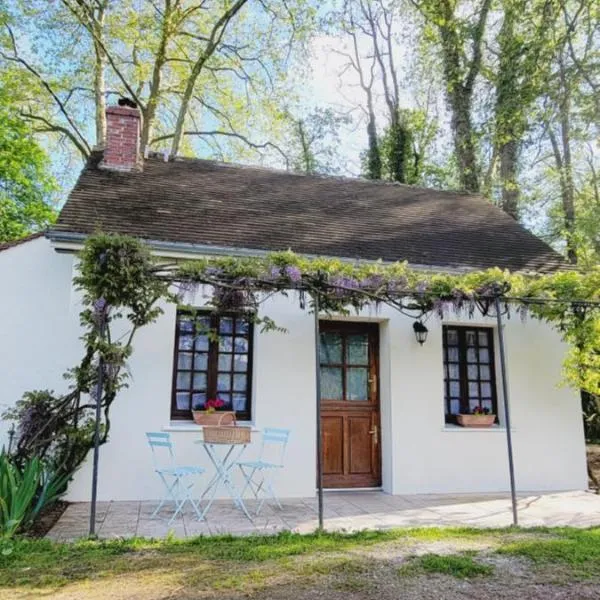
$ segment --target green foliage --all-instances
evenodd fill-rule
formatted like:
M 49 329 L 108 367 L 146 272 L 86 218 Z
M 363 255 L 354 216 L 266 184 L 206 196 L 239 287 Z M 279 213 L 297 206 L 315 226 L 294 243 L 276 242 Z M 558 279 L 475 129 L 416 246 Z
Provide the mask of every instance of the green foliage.
M 61 477 L 54 477 L 52 473 L 37 457 L 24 462 L 23 466 L 19 466 L 12 457 L 5 453 L 0 453 L 0 538 L 9 539 L 18 531 L 26 529 L 34 520 L 43 508 L 56 501 L 65 490 L 66 481 Z
M 110 429 L 110 408 L 119 390 L 127 385 L 126 361 L 131 354 L 134 335 L 139 328 L 155 321 L 162 312 L 158 302 L 173 300 L 166 281 L 157 276 L 158 268 L 146 246 L 131 237 L 99 234 L 89 239 L 81 253 L 75 284 L 82 295 L 83 310 L 79 313 L 83 329 L 84 355 L 80 363 L 65 374 L 73 389 L 64 395 L 57 395 L 48 391 L 27 392 L 13 409 L 5 413 L 4 418 L 14 420 L 18 423 L 15 456 L 17 464 L 24 465 L 30 460 L 43 459 L 50 466 L 53 476 L 44 480 L 44 488 L 50 495 L 63 490 L 75 471 L 85 459 L 94 442 L 95 407 L 99 372 L 103 375 L 102 395 L 98 399 L 102 405 L 101 444 L 107 441 Z M 113 326 L 119 330 L 119 335 L 113 334 Z
M 552 535 L 537 540 L 525 539 L 512 541 L 498 549 L 499 554 L 512 555 L 527 558 L 540 567 L 553 565 L 567 567 L 572 575 L 580 577 L 600 577 L 600 529 L 594 528 L 584 530 L 561 528 L 552 531 Z
M 470 553 L 457 554 L 442 555 L 436 554 L 425 554 L 421 556 L 413 558 L 408 564 L 400 568 L 400 574 L 404 576 L 411 575 L 416 575 L 422 573 L 435 573 L 452 576 L 461 579 L 465 579 L 482 576 L 488 576 L 493 574 L 494 570 L 493 566 L 476 561 Z
M 31 129 L 9 102 L 8 95 L 3 89 L 0 80 L 0 242 L 15 240 L 32 232 L 42 230 L 56 219 L 56 211 L 50 201 L 52 192 L 56 190 L 56 182 L 48 173 L 49 162 L 45 153 L 32 136 Z
M 341 167 L 337 160 L 338 155 L 337 150 L 340 143 L 339 129 L 343 124 L 348 124 L 349 120 L 347 116 L 337 114 L 331 109 L 317 108 L 303 118 L 296 119 L 288 115 L 291 122 L 291 138 L 289 142 L 292 165 L 295 171 L 307 174 L 339 174 Z

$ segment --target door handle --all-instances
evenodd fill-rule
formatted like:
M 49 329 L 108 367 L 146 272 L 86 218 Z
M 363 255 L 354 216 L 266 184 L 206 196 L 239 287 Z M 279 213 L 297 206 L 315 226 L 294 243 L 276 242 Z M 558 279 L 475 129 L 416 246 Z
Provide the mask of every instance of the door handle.
M 372 428 L 368 433 L 372 435 L 373 437 L 373 441 L 376 445 L 378 442 L 378 428 L 377 426 L 373 426 L 373 430 Z

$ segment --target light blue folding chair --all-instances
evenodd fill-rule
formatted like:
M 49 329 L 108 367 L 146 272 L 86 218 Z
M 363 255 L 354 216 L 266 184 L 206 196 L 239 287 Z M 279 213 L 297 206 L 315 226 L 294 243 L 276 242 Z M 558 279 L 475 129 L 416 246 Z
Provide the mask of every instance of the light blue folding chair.
M 198 505 L 190 495 L 194 485 L 194 478 L 205 473 L 205 469 L 198 466 L 180 466 L 176 464 L 173 444 L 170 439 L 170 434 L 162 432 L 147 432 L 146 436 L 152 452 L 154 469 L 164 484 L 166 493 L 150 518 L 156 517 L 164 505 L 171 500 L 175 503 L 175 511 L 168 523 L 171 524 L 177 516 L 183 509 L 186 502 L 190 502 L 198 518 L 202 518 Z
M 277 470 L 283 469 L 285 454 L 291 430 L 276 428 L 264 428 L 261 446 L 257 460 L 253 461 L 241 461 L 236 463 L 239 467 L 246 482 L 242 492 L 242 498 L 249 489 L 253 494 L 255 499 L 259 501 L 255 514 L 258 515 L 266 499 L 270 496 L 281 510 L 282 507 L 273 487 L 273 477 Z

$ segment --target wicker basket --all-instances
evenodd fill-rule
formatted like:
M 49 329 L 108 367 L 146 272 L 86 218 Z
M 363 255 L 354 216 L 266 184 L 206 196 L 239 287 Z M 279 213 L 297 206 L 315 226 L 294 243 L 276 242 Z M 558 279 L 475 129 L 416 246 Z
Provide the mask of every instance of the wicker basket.
M 235 413 L 232 411 L 223 411 L 215 412 L 217 411 L 210 412 L 202 410 L 193 410 L 192 413 L 194 422 L 199 425 L 218 426 L 235 425 L 236 421 Z
M 251 440 L 251 428 L 242 426 L 205 426 L 203 429 L 203 436 L 204 442 L 216 444 L 248 444 Z

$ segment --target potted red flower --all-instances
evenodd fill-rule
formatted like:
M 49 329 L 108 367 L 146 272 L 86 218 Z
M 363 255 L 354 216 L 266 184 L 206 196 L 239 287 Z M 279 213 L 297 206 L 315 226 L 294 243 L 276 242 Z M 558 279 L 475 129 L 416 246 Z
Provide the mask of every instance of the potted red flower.
M 194 422 L 199 425 L 230 425 L 235 424 L 235 413 L 232 411 L 224 411 L 220 410 L 226 405 L 225 401 L 219 398 L 207 400 L 205 403 L 196 405 L 193 407 L 192 414 Z
M 488 408 L 477 407 L 469 414 L 457 414 L 457 420 L 458 424 L 464 427 L 481 428 L 488 428 L 495 424 L 496 415 L 491 413 Z

